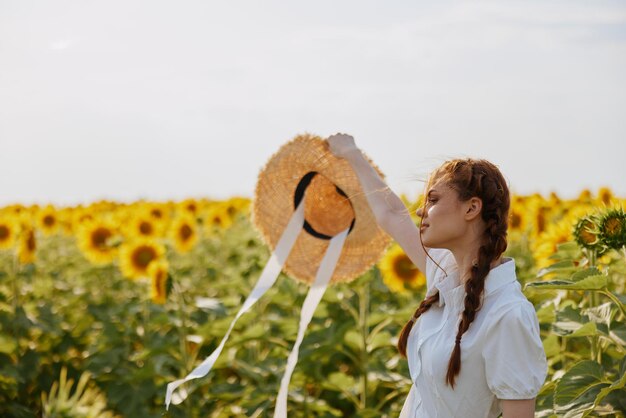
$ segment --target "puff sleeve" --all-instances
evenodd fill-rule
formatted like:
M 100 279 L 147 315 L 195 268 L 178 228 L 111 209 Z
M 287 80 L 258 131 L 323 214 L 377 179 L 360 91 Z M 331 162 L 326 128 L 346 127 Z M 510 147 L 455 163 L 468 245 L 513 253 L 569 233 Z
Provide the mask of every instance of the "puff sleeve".
M 484 360 L 486 377 L 488 386 L 498 399 L 512 400 L 517 399 L 531 399 L 536 397 L 545 380 L 547 373 L 547 363 L 545 353 L 540 336 L 538 319 L 533 305 L 528 300 L 517 304 L 506 311 L 487 331 L 482 353 Z

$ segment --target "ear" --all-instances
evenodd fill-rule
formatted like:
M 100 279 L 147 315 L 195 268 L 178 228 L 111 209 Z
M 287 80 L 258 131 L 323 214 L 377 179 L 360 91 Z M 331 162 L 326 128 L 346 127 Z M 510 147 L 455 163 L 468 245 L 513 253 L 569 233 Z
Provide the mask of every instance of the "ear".
M 466 202 L 465 209 L 465 216 L 464 214 L 465 219 L 469 221 L 479 217 L 480 213 L 482 209 L 482 200 L 477 197 L 473 197 Z

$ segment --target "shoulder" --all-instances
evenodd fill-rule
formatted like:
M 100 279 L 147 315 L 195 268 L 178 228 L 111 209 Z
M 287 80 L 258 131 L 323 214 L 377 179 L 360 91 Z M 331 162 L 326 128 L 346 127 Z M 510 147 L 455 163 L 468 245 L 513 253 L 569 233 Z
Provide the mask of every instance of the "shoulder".
M 537 327 L 538 329 L 538 318 L 534 307 L 522 294 L 521 298 L 517 297 L 512 300 L 509 300 L 507 304 L 504 304 L 494 311 L 492 315 L 490 315 L 492 327 L 495 327 L 508 329 L 515 328 L 521 325 Z

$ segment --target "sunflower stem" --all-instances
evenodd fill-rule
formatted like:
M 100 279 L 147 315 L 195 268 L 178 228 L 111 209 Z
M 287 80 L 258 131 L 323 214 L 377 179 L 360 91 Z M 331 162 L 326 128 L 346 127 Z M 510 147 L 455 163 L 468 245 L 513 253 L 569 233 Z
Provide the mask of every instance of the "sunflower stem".
M 601 362 L 601 352 L 599 344 L 599 337 L 596 335 L 591 337 L 591 359 L 594 361 Z M 587 292 L 588 296 L 588 300 L 589 307 L 595 307 L 599 305 L 599 296 L 597 292 L 591 291 L 592 292 Z M 597 251 L 593 249 L 588 250 L 589 268 L 596 268 Z
M 19 329 L 18 325 L 19 321 L 17 320 L 19 303 L 19 290 L 18 281 L 19 267 L 18 256 L 16 253 L 13 259 L 12 273 L 13 291 L 13 312 L 14 316 L 13 321 L 13 332 L 15 340 L 15 348 L 16 356 L 19 360 L 20 354 L 19 343 Z
M 308 391 L 307 386 L 310 381 L 307 379 L 306 378 L 305 382 L 303 394 L 304 396 L 304 400 L 303 404 L 304 410 L 304 416 L 307 418 L 309 417 L 308 398 Z
M 591 350 L 591 359 L 601 364 L 601 354 L 599 336 L 595 335 L 591 337 L 592 341 Z M 597 292 L 591 291 L 590 297 L 591 301 L 591 307 L 595 307 L 599 305 L 599 296 Z
M 182 290 L 180 287 L 178 282 L 172 276 L 172 287 L 176 295 L 179 307 L 179 311 L 181 322 L 181 326 L 179 327 L 180 337 L 180 341 L 181 359 L 183 363 L 183 376 L 187 375 L 190 368 L 189 361 L 189 357 L 187 351 L 187 341 L 186 306 Z M 186 416 L 191 417 L 192 415 L 191 402 L 185 402 Z
M 144 350 L 148 350 L 150 346 L 149 324 L 150 312 L 150 300 L 146 298 L 143 303 L 144 307 L 143 321 L 144 335 Z
M 367 407 L 368 375 L 367 364 L 368 366 L 368 354 L 367 350 L 368 332 L 368 328 L 367 324 L 369 307 L 370 291 L 370 280 L 368 279 L 359 289 L 359 325 L 361 332 L 363 346 L 361 352 L 360 360 L 362 373 L 361 374 L 361 384 L 362 388 L 360 400 L 360 407 L 364 409 Z
M 189 367 L 189 359 L 187 354 L 186 343 L 187 339 L 186 320 L 186 307 L 183 295 L 178 283 L 174 281 L 173 288 L 176 294 L 181 322 L 181 326 L 179 327 L 180 337 L 180 343 L 181 357 L 183 364 L 183 374 L 186 375 L 188 371 Z

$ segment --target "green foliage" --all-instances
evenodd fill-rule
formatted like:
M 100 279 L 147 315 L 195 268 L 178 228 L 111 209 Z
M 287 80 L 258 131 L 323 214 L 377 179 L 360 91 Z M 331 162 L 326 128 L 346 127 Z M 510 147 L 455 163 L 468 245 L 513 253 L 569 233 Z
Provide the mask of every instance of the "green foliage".
M 75 412 L 51 415 L 53 401 L 89 398 L 98 392 L 101 410 L 127 417 L 217 417 L 266 416 L 272 412 L 287 358 L 296 338 L 300 310 L 309 287 L 284 276 L 241 318 L 209 376 L 184 384 L 189 398 L 164 413 L 165 384 L 186 375 L 217 347 L 246 296 L 250 293 L 271 254 L 243 215 L 227 230 L 203 240 L 184 257 L 169 247 L 168 301 L 162 306 L 149 301 L 150 283 L 122 278 L 116 266 L 94 267 L 83 258 L 72 239 L 59 236 L 39 239 L 38 264 L 19 268 L 8 251 L 0 252 L 0 417 L 80 416 Z M 536 305 L 550 373 L 537 399 L 537 417 L 623 416 L 626 409 L 626 314 L 626 261 L 621 250 L 607 251 L 600 263 L 595 252 L 572 243 L 561 244 L 551 267 L 535 272 L 527 241 L 512 242 L 507 255 L 514 256 L 527 297 Z M 291 381 L 288 403 L 289 417 L 366 417 L 397 416 L 410 388 L 408 366 L 394 348 L 399 331 L 424 295 L 419 292 L 410 295 L 392 293 L 383 283 L 376 267 L 353 282 L 328 287 L 303 340 L 298 363 Z M 74 389 L 67 379 L 61 389 L 64 371 L 80 383 Z
M 115 418 L 115 415 L 106 410 L 107 403 L 104 394 L 97 388 L 88 386 L 90 375 L 87 371 L 81 375 L 75 388 L 73 388 L 73 379 L 67 380 L 67 369 L 63 366 L 58 383 L 54 382 L 50 390 L 50 394 L 42 393 L 42 400 L 43 418 Z
M 538 272 L 537 277 L 544 280 L 527 283 L 526 288 L 542 305 L 538 311 L 544 345 L 549 362 L 549 375 L 537 400 L 539 416 L 548 417 L 626 416 L 626 325 L 626 307 L 623 296 L 626 283 L 625 259 L 621 251 L 608 251 L 601 262 L 596 258 L 607 249 L 581 246 L 583 257 L 572 258 L 571 244 L 561 245 L 553 258 L 556 262 L 551 266 Z
M 172 405 L 166 414 L 164 406 L 165 385 L 184 376 L 217 347 L 246 296 L 250 293 L 271 254 L 243 216 L 229 230 L 201 241 L 193 251 L 183 256 L 168 248 L 171 275 L 167 302 L 163 305 L 153 304 L 149 299 L 150 283 L 122 278 L 116 266 L 95 267 L 85 260 L 71 239 L 59 236 L 39 240 L 38 263 L 32 268 L 17 267 L 9 252 L 0 252 L 0 417 L 42 417 L 55 401 L 62 398 L 58 380 L 64 368 L 71 377 L 90 376 L 91 387 L 105 398 L 106 409 L 124 417 L 201 416 L 217 417 L 264 416 L 272 412 L 287 358 L 296 338 L 301 307 L 309 287 L 281 274 L 273 288 L 240 319 L 210 375 L 183 385 L 189 396 L 181 405 Z M 376 267 L 353 282 L 329 287 L 308 327 L 290 387 L 288 411 L 292 417 L 397 416 L 410 387 L 408 368 L 396 352 L 395 338 L 423 294 L 396 295 L 384 285 Z M 69 392 L 71 384 L 66 383 L 63 394 Z

